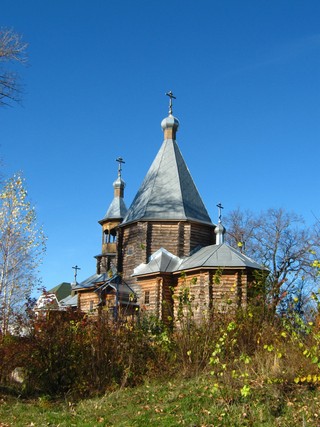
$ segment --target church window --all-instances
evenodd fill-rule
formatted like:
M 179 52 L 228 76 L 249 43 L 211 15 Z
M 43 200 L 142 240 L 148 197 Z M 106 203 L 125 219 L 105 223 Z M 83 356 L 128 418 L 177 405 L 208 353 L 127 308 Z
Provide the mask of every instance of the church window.
M 150 291 L 145 291 L 144 298 L 144 304 L 150 304 Z

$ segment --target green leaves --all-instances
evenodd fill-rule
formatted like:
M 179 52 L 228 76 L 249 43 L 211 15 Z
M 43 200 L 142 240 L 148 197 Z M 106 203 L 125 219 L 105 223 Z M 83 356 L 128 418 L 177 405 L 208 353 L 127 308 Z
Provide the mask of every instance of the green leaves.
M 41 227 L 37 225 L 35 208 L 30 203 L 25 185 L 25 181 L 21 173 L 14 175 L 5 182 L 0 192 L 0 303 L 0 317 L 2 322 L 0 329 L 5 333 L 13 317 L 21 308 L 36 282 L 36 270 L 42 260 L 42 257 L 45 251 L 45 244 L 46 238 Z
M 248 397 L 250 395 L 251 391 L 250 386 L 246 384 L 241 388 L 240 393 L 242 397 Z

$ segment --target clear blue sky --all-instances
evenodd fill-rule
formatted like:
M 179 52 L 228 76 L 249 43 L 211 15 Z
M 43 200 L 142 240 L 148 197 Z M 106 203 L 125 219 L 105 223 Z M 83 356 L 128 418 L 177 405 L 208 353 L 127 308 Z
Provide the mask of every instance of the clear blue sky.
M 171 89 L 177 97 L 173 113 L 180 121 L 178 144 L 213 221 L 217 218 L 216 204 L 220 202 L 225 206 L 224 213 L 239 207 L 256 211 L 278 206 L 303 215 L 309 224 L 314 223 L 314 215 L 320 217 L 319 182 L 320 96 L 320 2 L 316 0 L 241 0 L 90 0 L 1 0 L 1 26 L 15 28 L 29 44 L 29 66 L 19 68 L 25 87 L 22 106 L 0 109 L 0 156 L 4 163 L 4 172 L 7 176 L 18 170 L 24 171 L 30 198 L 36 206 L 39 221 L 43 226 L 48 237 L 47 252 L 41 271 L 44 286 L 50 288 L 63 281 L 73 281 L 72 265 L 79 264 L 78 281 L 83 280 L 95 272 L 95 258 L 101 248 L 101 230 L 97 221 L 103 217 L 113 197 L 112 183 L 117 175 L 116 157 L 121 156 L 126 160 L 122 175 L 126 182 L 125 201 L 129 206 L 163 140 L 160 122 L 168 113 L 168 100 L 164 93 Z

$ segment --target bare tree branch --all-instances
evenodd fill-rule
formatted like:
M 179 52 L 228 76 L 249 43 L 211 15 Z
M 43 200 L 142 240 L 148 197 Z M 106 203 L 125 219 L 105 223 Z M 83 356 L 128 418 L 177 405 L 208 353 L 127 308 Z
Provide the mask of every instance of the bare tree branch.
M 234 246 L 238 246 L 238 242 L 242 241 L 246 254 L 267 267 L 270 273 L 266 282 L 265 294 L 275 310 L 284 296 L 295 294 L 301 283 L 310 282 L 315 278 L 315 272 L 312 264 L 315 257 L 315 252 L 320 248 L 320 234 L 316 227 L 310 228 L 306 227 L 303 218 L 293 213 L 289 213 L 281 209 L 270 209 L 256 216 L 250 211 L 243 212 L 238 209 L 225 217 L 229 243 Z
M 8 63 L 26 63 L 27 59 L 26 51 L 27 47 L 27 44 L 23 42 L 22 37 L 11 29 L 1 28 L 0 33 L 0 106 L 6 106 L 11 105 L 11 102 L 19 102 L 21 99 L 22 86 L 19 82 L 19 75 L 14 71 L 7 69 Z M 2 64 L 6 63 L 5 69 Z

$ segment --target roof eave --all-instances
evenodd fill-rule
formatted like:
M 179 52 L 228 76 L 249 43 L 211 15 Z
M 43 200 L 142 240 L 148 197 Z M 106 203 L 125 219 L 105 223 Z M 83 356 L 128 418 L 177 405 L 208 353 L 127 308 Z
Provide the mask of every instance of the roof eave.
M 178 219 L 177 218 L 173 219 L 169 219 L 169 218 L 165 219 L 161 218 L 145 217 L 141 217 L 143 218 L 135 219 L 131 220 L 127 222 L 123 222 L 117 226 L 119 227 L 123 227 L 134 223 L 141 222 L 185 222 L 208 225 L 214 228 L 217 226 L 211 222 L 197 219 L 191 218 L 186 217 Z
M 175 273 L 173 272 L 166 272 L 156 271 L 158 272 L 153 272 L 138 274 L 132 274 L 131 277 L 134 277 L 138 279 L 147 277 L 160 276 L 169 276 Z
M 225 266 L 219 265 L 221 266 L 201 266 L 197 267 L 185 268 L 172 272 L 173 275 L 181 274 L 183 272 L 188 272 L 210 270 L 224 269 L 225 270 L 262 270 L 269 271 L 269 270 L 262 267 L 261 268 L 257 267 L 247 266 Z

